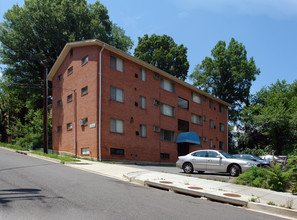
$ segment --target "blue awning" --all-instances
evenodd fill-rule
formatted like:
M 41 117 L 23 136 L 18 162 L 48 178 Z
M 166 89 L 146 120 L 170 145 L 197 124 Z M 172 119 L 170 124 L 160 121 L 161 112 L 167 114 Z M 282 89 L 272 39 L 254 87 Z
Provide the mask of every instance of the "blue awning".
M 200 139 L 197 133 L 193 131 L 189 132 L 180 133 L 177 137 L 176 142 L 177 143 L 187 143 L 199 145 L 201 144 Z

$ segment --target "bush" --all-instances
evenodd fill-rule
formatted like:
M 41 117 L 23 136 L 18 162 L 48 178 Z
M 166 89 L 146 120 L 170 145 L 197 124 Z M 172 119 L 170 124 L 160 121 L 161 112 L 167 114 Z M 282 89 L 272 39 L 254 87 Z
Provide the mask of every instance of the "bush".
M 283 168 L 279 165 L 281 164 L 277 164 L 271 168 L 257 168 L 253 167 L 240 175 L 235 182 L 235 184 L 247 185 L 250 186 L 262 188 L 269 189 L 276 191 L 281 191 L 283 192 L 290 188 L 291 182 L 289 182 L 292 178 L 292 177 L 296 172 L 294 173 L 292 168 L 288 169 Z M 292 192 L 293 194 L 293 189 Z

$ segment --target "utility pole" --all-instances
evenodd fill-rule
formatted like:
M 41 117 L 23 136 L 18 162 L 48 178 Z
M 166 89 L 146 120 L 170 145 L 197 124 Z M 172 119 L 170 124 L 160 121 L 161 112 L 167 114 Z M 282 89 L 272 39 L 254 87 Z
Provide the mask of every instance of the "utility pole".
M 47 115 L 48 97 L 48 82 L 47 78 L 48 72 L 47 62 L 45 61 L 43 61 L 44 67 L 44 79 L 43 88 L 44 86 L 43 95 L 43 141 L 44 153 L 48 154 L 48 130 Z

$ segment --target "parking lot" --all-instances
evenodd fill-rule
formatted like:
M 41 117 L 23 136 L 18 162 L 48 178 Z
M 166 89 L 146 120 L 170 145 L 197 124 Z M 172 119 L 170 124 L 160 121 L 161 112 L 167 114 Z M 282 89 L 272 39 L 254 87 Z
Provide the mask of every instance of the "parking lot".
M 231 182 L 235 180 L 236 179 L 235 177 L 231 177 L 228 173 L 218 173 L 208 172 L 201 174 L 197 174 L 199 173 L 195 172 L 192 174 L 187 174 L 181 169 L 180 169 L 175 166 L 155 165 L 138 165 L 126 164 L 125 166 L 137 167 L 138 168 L 154 171 L 168 173 L 181 175 L 185 176 L 189 176 L 199 178 L 215 180 L 225 182 Z

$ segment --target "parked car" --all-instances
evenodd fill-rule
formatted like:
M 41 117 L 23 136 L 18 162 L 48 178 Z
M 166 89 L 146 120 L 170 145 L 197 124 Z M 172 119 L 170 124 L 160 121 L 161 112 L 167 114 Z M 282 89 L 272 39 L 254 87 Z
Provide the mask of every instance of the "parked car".
M 286 165 L 288 157 L 286 156 L 279 156 L 273 155 L 275 156 L 271 155 L 263 155 L 265 156 L 260 156 L 260 158 L 264 159 L 262 160 L 267 160 L 271 162 L 272 164 L 274 161 L 275 165 L 277 163 L 281 163 L 282 166 Z
M 213 150 L 199 150 L 188 154 L 184 156 L 179 156 L 177 161 L 176 166 L 184 170 L 185 173 L 193 173 L 193 171 L 197 171 L 199 173 L 204 173 L 205 171 L 226 172 L 233 176 L 238 176 L 242 172 L 254 166 L 258 167 L 260 166 L 259 162 L 249 161 L 236 158 L 229 154 L 223 151 Z
M 259 162 L 261 167 L 269 167 L 271 166 L 271 162 L 266 160 L 262 160 L 262 159 L 256 156 L 249 154 L 233 154 L 233 156 L 237 158 L 242 159 L 253 161 Z

